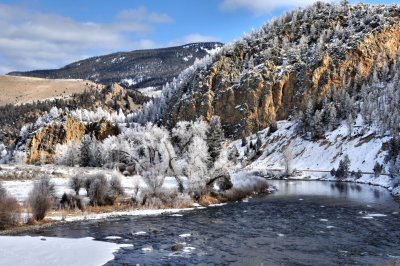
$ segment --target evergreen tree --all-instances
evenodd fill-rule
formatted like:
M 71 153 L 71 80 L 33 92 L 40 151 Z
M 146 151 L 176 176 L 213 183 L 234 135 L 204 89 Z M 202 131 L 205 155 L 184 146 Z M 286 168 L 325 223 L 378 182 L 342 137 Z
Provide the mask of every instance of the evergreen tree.
M 89 135 L 84 135 L 82 138 L 81 142 L 80 153 L 80 166 L 83 167 L 87 167 L 92 165 L 90 165 L 91 163 L 91 139 Z
M 339 179 L 344 179 L 348 177 L 349 176 L 350 164 L 350 160 L 348 156 L 349 155 L 345 155 L 343 159 L 341 160 L 340 160 L 338 168 L 336 172 L 336 177 Z
M 221 126 L 220 117 L 218 116 L 213 116 L 210 122 L 206 133 L 208 150 L 210 157 L 210 164 L 212 165 L 217 159 L 220 154 L 222 149 L 222 145 L 224 138 L 224 134 Z
M 383 168 L 383 165 L 382 165 L 377 162 L 376 162 L 373 168 L 374 174 L 375 177 L 379 177 L 382 172 Z

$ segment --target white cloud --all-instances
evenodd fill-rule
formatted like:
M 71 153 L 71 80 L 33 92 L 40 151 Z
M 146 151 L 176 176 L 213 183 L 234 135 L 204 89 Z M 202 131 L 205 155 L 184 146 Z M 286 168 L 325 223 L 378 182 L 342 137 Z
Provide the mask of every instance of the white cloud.
M 164 14 L 150 13 L 143 7 L 135 10 L 122 11 L 112 23 L 104 24 L 89 22 L 81 22 L 65 17 L 50 14 L 36 13 L 11 5 L 0 4 L 0 66 L 0 75 L 13 70 L 27 70 L 60 67 L 71 62 L 82 59 L 87 55 L 102 54 L 123 50 L 145 49 L 157 47 L 155 43 L 144 36 L 152 32 L 154 24 L 172 22 L 171 18 Z
M 154 23 L 161 23 L 159 24 L 169 23 L 173 21 L 171 17 L 170 17 L 166 14 L 160 14 L 152 12 L 150 14 L 144 6 L 135 9 L 127 10 L 123 10 L 118 16 L 119 19 L 123 20 L 146 21 Z
M 240 9 L 247 9 L 256 15 L 260 15 L 265 14 L 277 9 L 282 8 L 291 8 L 295 7 L 306 6 L 317 2 L 317 0 L 287 0 L 283 1 L 269 0 L 224 0 L 220 5 L 220 9 L 224 11 L 232 11 Z
M 169 46 L 173 46 L 186 44 L 200 42 L 210 42 L 219 41 L 219 39 L 215 37 L 211 36 L 204 35 L 196 33 L 193 33 L 174 40 L 169 43 Z

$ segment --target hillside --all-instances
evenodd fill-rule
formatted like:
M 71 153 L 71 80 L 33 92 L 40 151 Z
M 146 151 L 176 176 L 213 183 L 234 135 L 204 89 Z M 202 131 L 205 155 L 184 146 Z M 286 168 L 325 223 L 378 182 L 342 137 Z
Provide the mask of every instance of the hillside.
M 171 127 L 181 120 L 193 120 L 201 116 L 209 120 L 214 115 L 220 116 L 223 127 L 227 136 L 232 138 L 245 136 L 268 127 L 271 123 L 298 115 L 300 111 L 304 112 L 310 99 L 313 112 L 320 108 L 323 100 L 332 91 L 345 91 L 353 102 L 360 98 L 362 89 L 380 81 L 384 83 L 393 78 L 396 71 L 398 50 L 400 45 L 400 6 L 348 5 L 325 4 L 319 2 L 308 8 L 292 11 L 268 23 L 261 29 L 245 36 L 241 40 L 228 45 L 196 66 L 182 74 L 175 83 L 164 88 L 164 99 L 159 99 L 145 111 L 138 121 L 162 121 L 164 125 Z M 341 118 L 347 118 L 344 113 Z
M 21 105 L 19 104 L 31 103 L 35 101 L 58 98 L 60 99 L 67 98 L 74 94 L 82 93 L 86 90 L 88 91 L 101 89 L 104 86 L 85 80 L 73 80 L 63 79 L 53 80 L 38 78 L 22 77 L 4 76 L 0 76 L 0 107 L 8 104 Z
M 277 123 L 276 132 L 268 128 L 246 138 L 245 146 L 242 141 L 234 142 L 245 170 L 269 177 L 275 177 L 287 171 L 293 174 L 287 178 L 294 179 L 327 180 L 338 180 L 330 171 L 338 168 L 345 155 L 349 156 L 349 176 L 343 179 L 348 181 L 382 186 L 392 190 L 393 195 L 400 195 L 399 178 L 393 178 L 392 165 L 386 161 L 390 144 L 390 137 L 377 134 L 377 128 L 366 129 L 363 125 L 362 118 L 358 117 L 355 122 L 353 130 L 343 123 L 337 129 L 325 133 L 323 138 L 316 140 L 305 139 L 297 134 L 297 124 L 292 121 L 281 121 Z M 374 167 L 377 163 L 384 166 L 379 174 L 375 175 Z
M 118 83 L 128 88 L 135 88 L 160 87 L 173 80 L 181 71 L 190 66 L 198 59 L 202 58 L 208 54 L 210 50 L 221 47 L 222 43 L 195 43 L 176 47 L 115 53 L 107 55 L 94 57 L 72 63 L 60 69 L 46 70 L 38 70 L 26 72 L 12 72 L 7 75 L 36 77 L 54 79 L 85 79 L 104 84 Z

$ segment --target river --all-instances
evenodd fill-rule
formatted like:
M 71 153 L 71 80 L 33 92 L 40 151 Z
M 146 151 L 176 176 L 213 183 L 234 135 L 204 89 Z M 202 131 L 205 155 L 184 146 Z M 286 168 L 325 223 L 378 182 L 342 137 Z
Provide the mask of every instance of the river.
M 273 180 L 269 183 L 279 188 L 275 193 L 254 198 L 247 201 L 172 215 L 118 218 L 101 221 L 92 221 L 57 225 L 30 233 L 33 235 L 75 238 L 93 237 L 99 240 L 134 245 L 119 250 L 107 265 L 190 265 L 194 264 L 207 265 L 397 265 L 400 261 L 400 225 L 399 204 L 395 202 L 388 191 L 379 187 L 349 183 L 336 183 L 320 181 L 289 181 Z M 178 250 L 172 252 L 172 247 Z

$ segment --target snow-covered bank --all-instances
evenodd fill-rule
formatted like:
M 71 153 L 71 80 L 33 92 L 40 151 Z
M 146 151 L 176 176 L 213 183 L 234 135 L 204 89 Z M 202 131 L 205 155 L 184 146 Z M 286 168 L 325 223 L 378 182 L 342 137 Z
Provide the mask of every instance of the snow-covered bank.
M 91 238 L 73 239 L 46 237 L 14 236 L 0 236 L 0 265 L 10 265 L 19 266 L 28 265 L 32 266 L 49 265 L 63 265 L 67 266 L 80 265 L 78 266 L 102 265 L 115 258 L 113 253 L 124 247 L 130 247 L 133 245 L 124 245 L 106 242 L 96 241 Z
M 245 167 L 244 171 L 254 172 L 266 176 L 272 172 L 278 172 L 284 169 L 288 162 L 289 168 L 297 174 L 289 179 L 326 180 L 333 181 L 338 180 L 328 172 L 333 168 L 337 168 L 344 155 L 348 155 L 350 160 L 350 171 L 359 171 L 363 172 L 362 176 L 358 178 L 351 176 L 342 181 L 352 182 L 382 186 L 392 191 L 392 195 L 400 195 L 400 189 L 397 185 L 398 181 L 396 178 L 391 178 L 388 174 L 388 166 L 383 167 L 384 173 L 376 178 L 372 172 L 376 162 L 384 165 L 384 158 L 387 152 L 384 147 L 391 137 L 376 136 L 374 128 L 366 129 L 361 127 L 362 121 L 358 119 L 350 134 L 348 129 L 345 123 L 336 129 L 326 134 L 325 137 L 319 140 L 308 140 L 297 134 L 296 129 L 296 123 L 288 121 L 282 121 L 278 122 L 278 130 L 268 135 L 268 128 L 258 133 L 262 142 L 262 154 Z M 240 158 L 246 159 L 246 151 L 247 147 L 242 147 L 242 141 L 236 141 L 235 144 L 238 149 L 240 154 Z M 250 137 L 248 142 L 256 143 L 257 134 Z M 289 157 L 285 162 L 284 154 Z
M 146 216 L 166 214 L 174 214 L 182 212 L 205 208 L 206 207 L 195 207 L 191 208 L 171 209 L 147 209 L 135 210 L 119 211 L 115 211 L 103 213 L 88 213 L 76 214 L 69 216 L 64 217 L 60 216 L 50 216 L 46 217 L 50 220 L 59 221 L 64 221 L 71 222 L 76 221 L 95 220 L 99 220 L 103 219 L 120 217 L 127 216 Z

